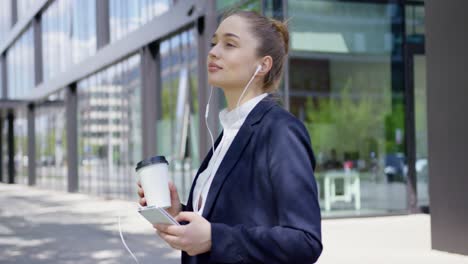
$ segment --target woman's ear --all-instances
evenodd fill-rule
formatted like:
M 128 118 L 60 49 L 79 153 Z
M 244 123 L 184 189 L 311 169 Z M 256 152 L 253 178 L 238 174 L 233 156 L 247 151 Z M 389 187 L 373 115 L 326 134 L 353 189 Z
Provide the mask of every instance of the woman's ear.
M 259 72 L 256 74 L 259 76 L 263 76 L 267 75 L 270 70 L 271 70 L 273 62 L 273 60 L 271 56 L 266 56 L 264 57 L 263 57 L 259 65 L 261 66 L 261 68 Z

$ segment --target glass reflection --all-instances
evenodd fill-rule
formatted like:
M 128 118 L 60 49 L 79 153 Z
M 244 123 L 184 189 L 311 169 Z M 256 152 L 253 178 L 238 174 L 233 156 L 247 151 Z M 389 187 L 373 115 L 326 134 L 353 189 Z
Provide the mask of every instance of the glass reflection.
M 377 54 L 387 54 L 392 51 L 392 46 L 391 17 L 395 10 L 396 6 L 383 4 L 370 4 L 347 2 L 343 2 L 339 3 L 321 0 L 313 1 L 297 0 L 289 1 L 290 15 L 294 17 L 291 24 L 293 28 L 291 32 L 291 49 L 299 51 L 328 52 L 332 53 L 353 54 L 359 53 L 368 55 Z
M 49 96 L 47 100 L 38 105 L 35 109 L 35 123 L 36 157 L 36 182 L 37 186 L 49 189 L 53 189 L 63 191 L 67 191 L 67 184 L 68 180 L 67 176 L 66 125 L 66 112 L 64 100 L 64 92 Z
M 136 199 L 134 171 L 135 165 L 141 158 L 141 105 L 140 58 L 138 54 L 127 59 L 83 80 L 78 83 L 78 123 L 79 167 L 79 191 L 112 198 Z
M 7 0 L 3 0 L 1 3 L 2 8 L 0 8 L 0 45 L 2 44 L 3 40 L 5 40 L 10 30 L 11 26 L 11 1 Z
M 7 64 L 8 98 L 13 99 L 21 99 L 25 97 L 34 86 L 34 58 L 33 35 L 32 27 L 28 27 L 28 29 L 16 40 L 7 53 Z
M 389 4 L 295 0 L 288 2 L 289 16 L 294 17 L 290 22 L 290 28 L 292 51 L 290 55 L 290 110 L 304 122 L 310 134 L 318 164 L 315 175 L 320 186 L 321 205 L 325 216 L 372 214 L 377 214 L 406 209 L 406 169 L 404 149 L 404 107 L 402 94 L 392 91 L 392 56 L 394 49 L 392 25 L 397 5 Z
M 196 34 L 194 30 L 190 30 L 181 33 L 161 42 L 160 49 L 162 83 L 160 100 L 161 110 L 157 123 L 157 153 L 165 155 L 169 162 L 170 166 L 171 179 L 178 188 L 180 196 L 183 202 L 187 199 L 191 184 L 199 165 L 198 141 L 199 137 L 199 128 L 197 76 Z
M 424 5 L 406 5 L 405 8 L 405 15 L 406 29 L 405 31 L 408 36 L 409 37 L 420 36 L 425 35 L 425 21 L 424 23 L 425 15 L 425 10 Z
M 37 2 L 34 0 L 16 0 L 17 4 L 17 9 L 18 21 L 22 19 L 30 10 L 34 5 Z M 2 1 L 2 5 L 3 7 L 3 3 Z M 4 2 L 6 2 L 5 0 Z
M 72 30 L 73 34 L 72 37 L 73 63 L 79 63 L 84 59 L 95 54 L 96 52 L 96 5 L 96 0 L 74 0 L 71 14 L 72 18 Z
M 26 184 L 28 183 L 28 166 L 27 129 L 27 122 L 26 109 L 18 109 L 15 114 L 14 127 L 14 137 L 15 153 L 14 157 L 15 165 L 15 183 Z
M 52 3 L 42 15 L 42 42 L 43 62 L 44 80 L 48 80 L 60 73 L 65 71 L 71 66 L 96 53 L 96 19 L 95 21 L 96 5 L 95 0 L 60 0 Z
M 110 36 L 111 42 L 122 38 L 130 32 L 145 24 L 154 18 L 168 11 L 173 4 L 173 0 L 137 0 L 133 1 L 119 0 L 109 0 L 110 31 Z
M 428 152 L 427 109 L 426 68 L 426 59 L 425 55 L 416 55 L 414 58 L 414 70 L 413 68 L 414 80 L 415 116 L 416 146 L 416 162 L 415 167 L 416 169 L 418 205 L 421 206 L 429 206 L 429 189 Z

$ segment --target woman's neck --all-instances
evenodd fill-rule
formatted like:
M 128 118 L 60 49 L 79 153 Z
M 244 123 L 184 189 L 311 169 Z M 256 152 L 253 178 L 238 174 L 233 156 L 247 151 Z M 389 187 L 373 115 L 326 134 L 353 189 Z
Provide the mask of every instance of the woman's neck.
M 242 90 L 236 89 L 224 89 L 224 93 L 227 103 L 227 107 L 228 111 L 231 111 L 237 107 L 238 100 L 242 93 Z M 253 98 L 260 95 L 264 93 L 262 90 L 254 87 L 250 87 L 245 93 L 239 104 L 239 106 Z

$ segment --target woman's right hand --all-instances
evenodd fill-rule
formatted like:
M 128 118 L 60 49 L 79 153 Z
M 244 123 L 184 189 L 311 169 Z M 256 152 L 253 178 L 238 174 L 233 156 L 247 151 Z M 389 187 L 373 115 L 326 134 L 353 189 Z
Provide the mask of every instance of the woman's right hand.
M 182 207 L 176 187 L 173 183 L 169 181 L 169 186 L 171 203 L 171 207 L 166 209 L 166 210 L 171 216 L 175 217 L 182 211 Z M 138 203 L 142 206 L 146 206 L 147 204 L 143 189 L 139 180 L 137 183 L 138 186 L 137 191 L 140 198 Z

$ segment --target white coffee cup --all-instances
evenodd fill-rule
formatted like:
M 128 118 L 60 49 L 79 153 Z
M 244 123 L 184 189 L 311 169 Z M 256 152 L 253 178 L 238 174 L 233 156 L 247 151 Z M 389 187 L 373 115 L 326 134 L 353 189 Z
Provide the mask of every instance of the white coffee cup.
M 169 187 L 168 163 L 164 156 L 156 156 L 140 161 L 137 165 L 136 170 L 137 176 L 141 183 L 143 189 L 147 204 L 147 206 L 154 206 L 158 207 L 167 208 L 171 206 L 170 194 Z

